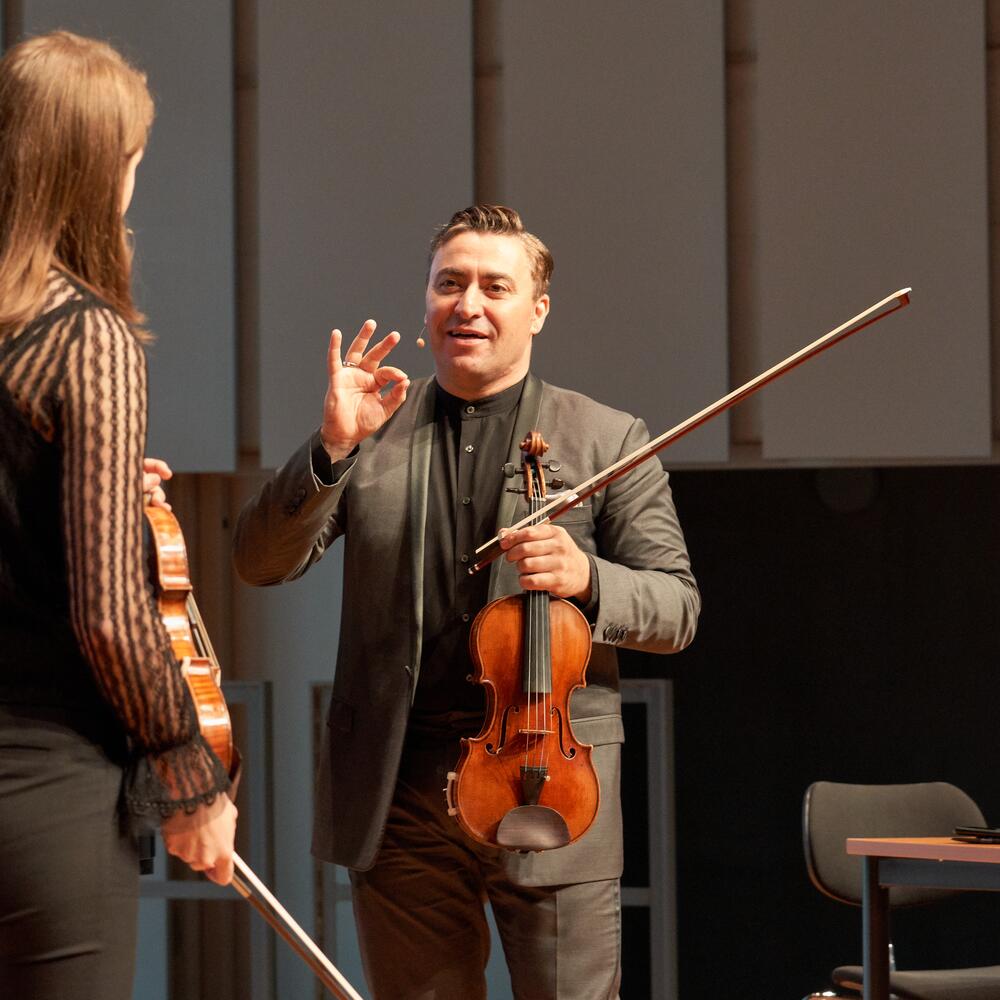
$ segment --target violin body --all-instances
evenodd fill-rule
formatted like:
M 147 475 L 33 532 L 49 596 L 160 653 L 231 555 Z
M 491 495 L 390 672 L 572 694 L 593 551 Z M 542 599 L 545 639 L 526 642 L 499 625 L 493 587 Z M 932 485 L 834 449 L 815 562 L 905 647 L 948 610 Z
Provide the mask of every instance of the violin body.
M 596 817 L 600 797 L 598 780 L 591 759 L 592 747 L 575 740 L 567 711 L 571 693 L 584 685 L 591 644 L 590 627 L 582 613 L 572 604 L 544 593 L 504 597 L 489 604 L 476 616 L 470 636 L 470 648 L 476 671 L 471 679 L 485 686 L 488 710 L 483 731 L 475 738 L 463 739 L 460 759 L 450 786 L 450 802 L 463 829 L 478 842 L 520 850 L 540 850 L 572 843 L 585 833 Z M 526 659 L 524 652 L 526 601 L 537 597 L 546 602 L 551 645 L 551 692 L 525 692 Z M 537 808 L 555 811 L 563 820 L 565 831 L 552 818 L 539 824 L 532 822 L 532 811 Z M 530 778 L 542 768 L 545 773 L 535 783 Z M 502 829 L 505 819 L 512 832 Z
M 231 720 L 221 688 L 221 671 L 201 622 L 194 600 L 186 547 L 179 522 L 171 512 L 162 507 L 146 506 L 145 515 L 152 533 L 153 547 L 150 557 L 159 613 L 170 639 L 172 650 L 181 663 L 181 670 L 194 702 L 202 735 L 233 779 L 238 771 L 239 755 L 233 744 Z

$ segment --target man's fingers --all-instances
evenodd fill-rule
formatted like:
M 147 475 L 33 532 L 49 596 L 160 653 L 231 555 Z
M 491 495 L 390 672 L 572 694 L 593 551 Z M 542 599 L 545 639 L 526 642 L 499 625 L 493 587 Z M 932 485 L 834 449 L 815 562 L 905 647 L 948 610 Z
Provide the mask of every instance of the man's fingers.
M 531 541 L 545 539 L 554 537 L 559 528 L 551 522 L 546 522 L 538 525 L 532 525 L 515 530 L 509 529 L 502 529 L 500 533 L 501 544 L 504 549 L 509 549 L 516 545 Z
M 394 330 L 369 350 L 367 346 L 376 328 L 375 320 L 367 320 L 363 325 L 342 358 L 341 353 L 343 338 L 340 329 L 334 329 L 331 333 L 327 357 L 328 374 L 331 378 L 345 367 L 359 368 L 370 374 L 375 374 L 381 384 L 408 378 L 399 368 L 389 367 L 383 370 L 380 365 L 401 339 L 399 333 Z
M 340 329 L 335 329 L 331 331 L 329 344 L 327 361 L 328 365 L 328 375 L 331 377 L 342 368 L 342 364 L 340 354 L 342 335 Z
M 369 318 L 362 326 L 347 351 L 344 360 L 356 366 L 359 365 L 364 355 L 366 347 L 372 336 L 376 328 L 376 322 Z
M 393 331 L 365 353 L 359 362 L 359 366 L 370 372 L 374 372 L 378 367 L 383 359 L 390 353 L 399 342 L 401 338 L 398 332 Z
M 529 575 L 541 573 L 551 573 L 563 569 L 563 561 L 549 553 L 540 553 L 533 555 L 527 555 L 517 560 L 519 573 L 523 575 Z
M 562 550 L 552 543 L 552 537 L 543 537 L 523 541 L 512 547 L 517 550 L 517 557 L 522 559 L 531 556 L 540 556 L 548 554 L 556 554 Z
M 392 382 L 400 383 L 409 381 L 408 375 L 400 369 L 390 366 L 384 366 L 375 370 L 374 375 L 377 382 L 381 385 L 386 385 Z
M 408 378 L 397 382 L 395 386 L 387 393 L 383 396 L 381 401 L 387 418 L 392 416 L 402 403 L 404 402 L 409 385 Z
M 558 531 L 550 524 L 543 524 L 505 533 L 500 540 L 501 549 L 506 552 L 507 561 L 518 561 L 530 555 L 540 555 L 562 551 L 558 539 Z

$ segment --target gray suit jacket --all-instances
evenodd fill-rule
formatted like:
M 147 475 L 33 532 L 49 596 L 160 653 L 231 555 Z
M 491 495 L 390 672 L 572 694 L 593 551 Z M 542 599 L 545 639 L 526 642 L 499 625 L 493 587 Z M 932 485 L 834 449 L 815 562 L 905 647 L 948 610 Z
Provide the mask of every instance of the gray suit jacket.
M 341 534 L 345 536 L 343 609 L 333 693 L 318 779 L 313 852 L 322 859 L 362 870 L 374 864 L 392 796 L 421 657 L 424 541 L 434 423 L 433 381 L 414 381 L 405 403 L 379 433 L 364 442 L 332 487 L 322 484 L 311 467 L 314 434 L 244 507 L 236 527 L 234 560 L 241 578 L 254 585 L 275 585 L 302 575 Z M 663 653 L 681 650 L 694 637 L 700 601 L 664 470 L 652 459 L 557 520 L 595 561 L 598 601 L 587 687 L 574 693 L 570 710 L 577 739 L 595 745 L 594 760 L 601 783 L 601 806 L 594 826 L 576 843 L 554 851 L 506 857 L 512 879 L 522 884 L 544 885 L 616 877 L 623 867 L 618 781 L 622 730 L 615 645 Z M 541 430 L 562 467 L 558 475 L 573 487 L 648 441 L 644 423 L 579 394 L 551 386 L 529 375 L 518 413 L 510 460 L 518 462 L 517 444 L 532 428 Z M 491 565 L 490 599 L 520 592 L 514 567 L 500 559 Z M 527 514 L 525 498 L 506 492 L 501 497 L 497 528 L 509 525 Z

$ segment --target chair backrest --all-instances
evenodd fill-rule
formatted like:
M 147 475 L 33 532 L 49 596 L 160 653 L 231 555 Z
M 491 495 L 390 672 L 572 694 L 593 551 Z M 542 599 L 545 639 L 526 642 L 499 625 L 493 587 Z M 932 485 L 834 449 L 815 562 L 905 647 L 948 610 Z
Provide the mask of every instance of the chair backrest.
M 986 825 L 980 809 L 964 791 L 949 783 L 939 782 L 887 785 L 861 785 L 821 781 L 813 784 L 806 791 L 803 804 L 803 845 L 810 880 L 821 892 L 841 902 L 860 905 L 862 894 L 862 860 L 846 854 L 845 840 L 849 837 L 951 836 L 956 825 Z M 918 904 L 942 898 L 950 893 L 917 887 L 896 887 L 890 890 L 890 902 L 893 906 Z

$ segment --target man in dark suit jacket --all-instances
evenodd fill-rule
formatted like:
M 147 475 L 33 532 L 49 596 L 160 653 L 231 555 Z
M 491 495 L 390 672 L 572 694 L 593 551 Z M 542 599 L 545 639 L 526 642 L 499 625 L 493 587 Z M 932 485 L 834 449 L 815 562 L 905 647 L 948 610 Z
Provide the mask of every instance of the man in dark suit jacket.
M 504 556 L 478 575 L 467 573 L 474 548 L 527 512 L 501 468 L 519 459 L 518 444 L 529 431 L 540 428 L 571 487 L 602 470 L 649 440 L 642 421 L 536 379 L 529 371 L 531 346 L 548 313 L 552 256 L 512 209 L 475 205 L 453 216 L 431 242 L 425 320 L 437 374 L 414 383 L 385 360 L 399 339 L 394 332 L 370 348 L 375 323 L 366 322 L 341 361 L 341 334 L 332 332 L 322 425 L 245 507 L 236 529 L 235 563 L 242 578 L 258 586 L 300 577 L 340 535 L 345 535 L 344 598 L 334 687 L 320 767 L 313 849 L 319 858 L 349 867 L 366 974 L 377 1000 L 474 1000 L 484 998 L 489 939 L 483 903 L 491 901 L 516 996 L 536 1000 L 612 1000 L 620 984 L 620 877 L 623 863 L 619 785 L 621 723 L 616 646 L 666 653 L 682 649 L 694 637 L 700 601 L 665 473 L 655 460 L 644 463 L 556 521 L 504 534 Z M 592 751 L 602 794 L 592 828 L 570 845 L 539 853 L 512 852 L 471 840 L 448 813 L 443 788 L 459 757 L 460 737 L 477 734 L 484 719 L 481 686 L 467 683 L 471 668 L 467 644 L 471 619 L 490 599 L 539 589 L 574 602 L 587 618 L 595 638 L 586 683 L 570 700 L 574 732 Z

